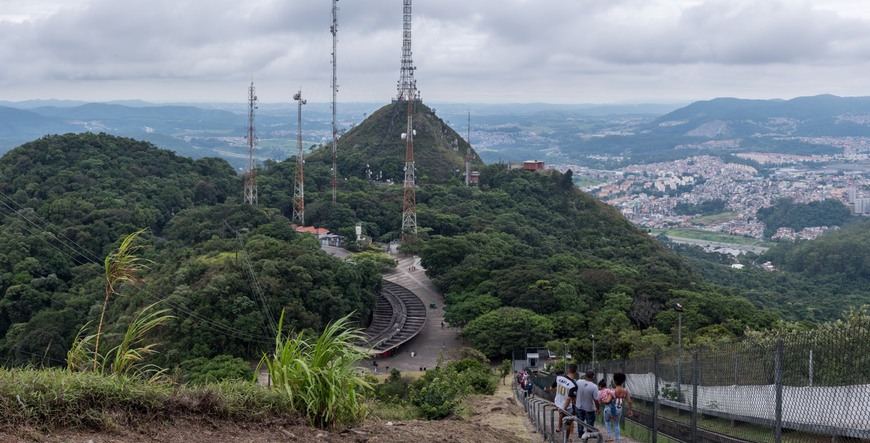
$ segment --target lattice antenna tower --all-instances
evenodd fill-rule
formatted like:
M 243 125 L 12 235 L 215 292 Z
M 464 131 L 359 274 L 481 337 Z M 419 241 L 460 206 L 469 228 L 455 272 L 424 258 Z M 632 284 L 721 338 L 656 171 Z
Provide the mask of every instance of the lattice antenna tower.
M 470 109 L 468 112 L 468 128 L 467 137 L 468 147 L 465 160 L 465 185 L 470 187 L 471 167 L 472 156 L 471 137 L 470 139 L 471 132 L 471 128 Z
M 304 169 L 303 145 L 302 134 L 302 106 L 308 102 L 302 98 L 301 88 L 292 98 L 297 101 L 298 108 L 297 117 L 298 136 L 297 139 L 297 154 L 295 180 L 293 204 L 293 209 L 292 222 L 300 226 L 304 226 Z
M 332 202 L 336 203 L 337 171 L 337 125 L 336 116 L 337 94 L 338 87 L 337 82 L 337 44 L 338 22 L 337 14 L 338 14 L 337 0 L 332 0 L 332 26 L 331 24 L 332 43 L 332 134 Z
M 252 81 L 249 88 L 248 105 L 248 127 L 247 131 L 248 147 L 248 168 L 245 181 L 244 198 L 244 203 L 255 205 L 258 203 L 258 197 L 256 181 L 256 167 L 254 153 L 256 145 L 255 126 L 255 114 L 257 98 L 255 91 L 254 83 Z
M 402 135 L 406 143 L 406 152 L 402 222 L 402 238 L 406 241 L 417 235 L 417 225 L 415 183 L 414 140 L 415 131 L 413 127 L 413 113 L 418 93 L 413 75 L 415 68 L 412 61 L 411 38 L 412 0 L 403 0 L 403 43 L 401 73 L 398 85 L 398 102 L 405 101 L 407 105 L 407 130 Z

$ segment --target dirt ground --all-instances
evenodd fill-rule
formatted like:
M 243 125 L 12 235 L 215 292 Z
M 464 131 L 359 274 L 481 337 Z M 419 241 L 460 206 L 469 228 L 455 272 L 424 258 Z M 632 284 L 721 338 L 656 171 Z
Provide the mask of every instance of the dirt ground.
M 367 421 L 362 427 L 333 431 L 325 431 L 310 427 L 298 422 L 246 423 L 233 423 L 221 421 L 193 421 L 181 419 L 170 422 L 150 424 L 140 429 L 131 430 L 119 429 L 113 432 L 96 432 L 59 430 L 46 434 L 33 429 L 0 429 L 0 442 L 17 443 L 21 442 L 68 443 L 220 443 L 306 442 L 413 443 L 440 442 L 449 443 L 526 443 L 532 441 L 521 407 L 514 402 L 510 386 L 499 385 L 499 391 L 493 396 L 478 395 L 469 399 L 472 413 L 467 420 L 457 417 L 439 421 Z

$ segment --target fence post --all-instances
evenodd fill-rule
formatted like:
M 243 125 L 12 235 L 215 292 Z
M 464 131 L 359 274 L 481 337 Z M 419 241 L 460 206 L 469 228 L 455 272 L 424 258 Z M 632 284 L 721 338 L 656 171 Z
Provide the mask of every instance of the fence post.
M 654 383 L 654 387 L 653 406 L 651 422 L 652 432 L 652 443 L 657 443 L 657 420 L 659 401 L 659 365 L 658 363 L 659 355 L 655 353 L 653 357 L 654 365 L 653 363 Z
M 781 338 L 776 341 L 775 364 L 775 381 L 776 393 L 775 416 L 775 443 L 781 443 L 782 437 L 782 425 L 783 379 L 783 341 Z
M 809 375 L 808 386 L 811 387 L 813 386 L 813 349 L 809 349 L 809 364 L 808 371 Z
M 550 411 L 550 423 L 552 431 L 550 435 L 550 443 L 555 443 L 555 416 L 558 411 L 555 407 Z
M 736 389 L 739 384 L 739 355 L 740 351 L 739 348 L 735 347 L 734 371 L 734 384 Z M 730 422 L 732 428 L 737 427 L 737 423 L 736 419 L 732 418 Z
M 697 441 L 697 428 L 698 408 L 697 404 L 698 398 L 699 366 L 698 352 L 697 351 L 693 353 L 692 360 L 692 374 L 693 398 L 691 424 L 691 434 L 692 438 L 691 441 Z

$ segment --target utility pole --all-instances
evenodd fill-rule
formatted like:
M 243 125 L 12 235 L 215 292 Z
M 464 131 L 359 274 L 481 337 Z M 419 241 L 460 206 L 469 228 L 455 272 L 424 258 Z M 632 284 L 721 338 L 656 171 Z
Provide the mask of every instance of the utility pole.
M 414 138 L 413 118 L 414 106 L 418 98 L 418 93 L 413 75 L 415 68 L 412 61 L 411 40 L 411 20 L 412 0 L 403 0 L 403 44 L 401 73 L 398 85 L 398 100 L 407 102 L 407 130 L 402 136 L 406 144 L 406 151 L 403 204 L 402 225 L 401 234 L 404 241 L 412 240 L 417 234 L 417 227 L 415 183 Z
M 297 141 L 297 155 L 294 193 L 292 222 L 300 226 L 304 226 L 304 164 L 303 150 L 302 129 L 302 106 L 308 102 L 302 98 L 301 88 L 292 98 L 297 101 L 298 108 L 297 117 L 298 136 Z
M 338 88 L 337 81 L 337 41 L 338 23 L 337 12 L 338 14 L 337 0 L 332 0 L 332 23 L 331 27 L 332 41 L 332 125 L 332 195 L 332 204 L 336 203 L 337 171 L 337 128 L 336 115 L 337 93 Z
M 248 105 L 248 128 L 246 136 L 248 140 L 248 169 L 245 179 L 244 202 L 248 204 L 256 205 L 258 201 L 256 179 L 255 159 L 254 155 L 255 145 L 255 126 L 254 119 L 257 99 L 253 82 L 252 81 L 249 88 Z

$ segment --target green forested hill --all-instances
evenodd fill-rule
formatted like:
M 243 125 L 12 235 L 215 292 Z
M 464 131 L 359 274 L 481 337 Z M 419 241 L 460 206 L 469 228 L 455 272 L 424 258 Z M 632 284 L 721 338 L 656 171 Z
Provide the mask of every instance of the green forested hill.
M 292 211 L 293 161 L 266 163 L 259 174 L 260 206 L 240 205 L 241 180 L 222 159 L 189 160 L 134 140 L 99 134 L 48 136 L 13 150 L 0 160 L 0 195 L 4 217 L 0 221 L 0 357 L 11 363 L 44 361 L 58 364 L 80 326 L 98 317 L 103 295 L 101 260 L 123 236 L 145 226 L 151 230 L 142 239 L 141 255 L 152 262 L 142 277 L 148 285 L 127 288 L 111 304 L 107 316 L 110 343 L 140 306 L 161 299 L 177 318 L 160 331 L 165 364 L 226 353 L 251 358 L 272 343 L 272 319 L 284 308 L 287 326 L 318 329 L 328 321 L 354 311 L 362 325 L 368 321 L 380 280 L 375 267 L 340 262 L 320 251 L 317 242 L 293 231 L 287 218 Z M 741 335 L 746 328 L 768 328 L 776 320 L 733 292 L 709 285 L 692 273 L 681 259 L 626 221 L 616 210 L 575 189 L 570 173 L 535 173 L 496 165 L 482 168 L 480 186 L 422 183 L 417 191 L 419 239 L 406 250 L 419 251 L 427 271 L 446 295 L 448 321 L 462 325 L 469 340 L 492 356 L 510 349 L 557 339 L 575 352 L 587 352 L 590 334 L 597 336 L 599 357 L 620 357 L 668 343 L 675 336 L 673 302 L 683 303 L 686 339 L 697 344 Z M 341 182 L 336 204 L 331 203 L 329 162 L 312 159 L 306 163 L 306 224 L 328 227 L 350 238 L 354 224 L 361 221 L 368 236 L 384 241 L 397 238 L 401 218 L 402 184 L 375 183 L 351 177 Z
M 400 183 L 404 180 L 405 142 L 400 135 L 407 131 L 407 107 L 401 103 L 394 102 L 377 110 L 339 139 L 337 160 L 339 176 L 344 177 L 366 178 L 366 164 L 376 179 L 382 173 L 382 179 Z M 414 151 L 418 182 L 424 184 L 462 181 L 466 153 L 469 146 L 467 141 L 436 115 L 435 110 L 418 101 L 413 112 L 416 135 L 414 139 Z M 311 160 L 331 163 L 331 144 L 309 155 Z M 483 164 L 474 150 L 472 162 L 475 169 Z
M 598 352 L 613 357 L 625 357 L 660 339 L 666 342 L 675 325 L 674 301 L 685 305 L 684 325 L 695 341 L 716 340 L 741 335 L 746 327 L 767 327 L 777 317 L 755 309 L 747 300 L 707 284 L 688 269 L 681 259 L 632 225 L 613 208 L 573 188 L 570 174 L 542 174 L 488 167 L 483 170 L 480 189 L 440 189 L 426 194 L 426 210 L 418 215 L 423 221 L 433 217 L 431 234 L 437 233 L 422 248 L 423 266 L 448 297 L 448 317 L 453 324 L 468 324 L 464 332 L 474 341 L 476 336 L 491 344 L 492 336 L 505 333 L 492 326 L 489 315 L 500 317 L 499 307 L 526 308 L 527 324 L 553 324 L 549 338 L 564 342 L 574 337 L 573 351 L 586 353 L 591 343 L 584 337 L 598 336 Z M 485 349 L 491 356 L 521 346 L 531 331 L 521 330 L 505 337 L 505 343 Z
M 155 339 L 163 342 L 164 360 L 174 364 L 193 357 L 212 357 L 223 353 L 252 358 L 275 343 L 269 317 L 277 317 L 284 306 L 288 311 L 285 323 L 292 327 L 318 329 L 328 321 L 356 310 L 361 322 L 367 322 L 380 279 L 376 270 L 342 263 L 324 254 L 312 238 L 295 234 L 288 220 L 277 211 L 240 204 L 241 180 L 223 159 L 192 160 L 132 139 L 89 133 L 45 137 L 10 151 L 0 161 L 0 351 L 0 359 L 8 364 L 27 362 L 60 364 L 78 329 L 87 322 L 96 322 L 103 301 L 103 258 L 126 235 L 146 226 L 150 231 L 141 238 L 141 257 L 150 261 L 141 286 L 127 288 L 111 303 L 107 318 L 110 344 L 138 308 L 161 299 L 176 317 Z

